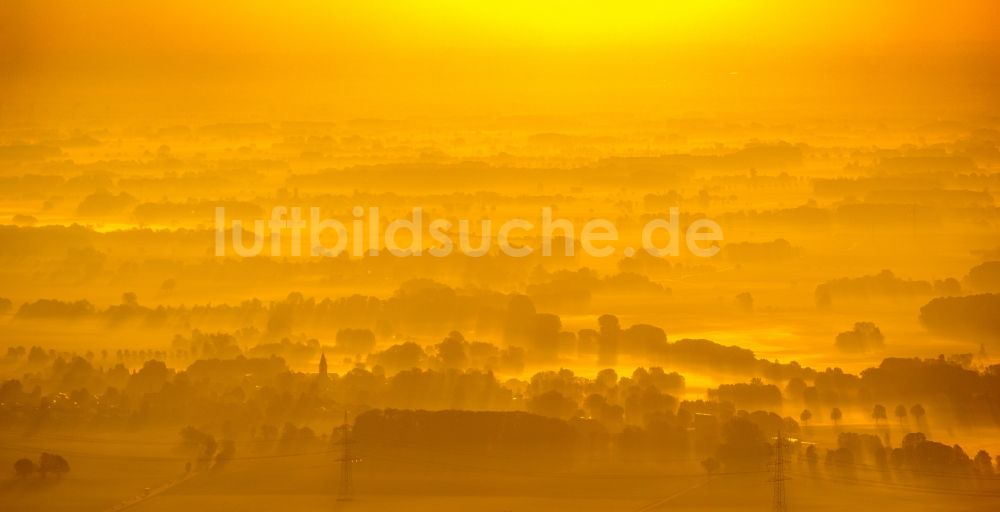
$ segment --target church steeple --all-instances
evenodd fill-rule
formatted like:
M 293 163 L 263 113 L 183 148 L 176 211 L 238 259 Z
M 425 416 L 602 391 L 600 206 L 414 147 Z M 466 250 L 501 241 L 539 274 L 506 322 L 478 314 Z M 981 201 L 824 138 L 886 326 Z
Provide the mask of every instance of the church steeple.
M 319 364 L 319 375 L 325 379 L 328 375 L 328 367 L 327 362 L 325 356 L 325 352 L 321 354 L 321 358 Z

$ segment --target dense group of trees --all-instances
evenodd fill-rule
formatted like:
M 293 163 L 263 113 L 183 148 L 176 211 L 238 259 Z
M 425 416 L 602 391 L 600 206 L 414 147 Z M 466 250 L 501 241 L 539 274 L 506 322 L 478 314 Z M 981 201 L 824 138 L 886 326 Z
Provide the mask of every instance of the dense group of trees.
M 920 309 L 920 320 L 930 331 L 952 337 L 986 341 L 995 345 L 1000 337 L 1000 293 L 987 293 L 983 294 L 955 297 L 941 297 L 933 299 Z
M 556 461 L 583 455 L 654 464 L 666 460 L 704 460 L 707 471 L 735 471 L 761 465 L 773 451 L 776 435 L 793 436 L 827 420 L 839 429 L 844 413 L 866 418 L 887 433 L 894 417 L 901 430 L 929 432 L 925 403 L 941 423 L 1000 425 L 1000 365 L 977 367 L 969 355 L 925 359 L 888 358 L 856 375 L 832 367 L 822 371 L 758 359 L 751 351 L 703 340 L 668 341 L 662 329 L 641 323 L 624 328 L 613 314 L 600 316 L 595 327 L 562 337 L 558 317 L 534 312 L 527 298 L 514 298 L 508 311 L 505 335 L 512 346 L 468 340 L 456 330 L 437 343 L 424 346 L 409 341 L 373 349 L 374 333 L 365 329 L 344 330 L 337 340 L 342 357 L 359 348 L 371 350 L 366 358 L 354 357 L 349 371 L 297 373 L 275 354 L 247 357 L 277 349 L 304 359 L 324 348 L 315 342 L 286 341 L 244 349 L 234 334 L 193 332 L 175 339 L 174 351 L 194 360 L 185 367 L 171 367 L 154 352 L 89 352 L 84 355 L 13 346 L 0 361 L 0 370 L 20 376 L 0 382 L 0 426 L 36 431 L 66 427 L 137 428 L 170 425 L 230 425 L 222 431 L 187 427 L 181 430 L 181 447 L 199 470 L 223 468 L 235 455 L 239 439 L 251 439 L 254 450 L 309 451 L 321 449 L 337 435 L 315 430 L 309 424 L 334 421 L 346 408 L 355 412 L 357 441 L 379 446 L 406 443 L 490 456 L 498 451 L 525 449 L 540 457 L 549 455 Z M 942 447 L 925 438 L 907 436 L 900 448 L 889 448 L 888 437 L 842 432 L 838 444 L 822 455 L 816 447 L 795 444 L 803 460 L 848 475 L 858 463 L 899 471 L 925 471 L 930 467 L 977 475 L 993 474 L 988 452 L 969 457 L 957 447 Z M 580 351 L 610 364 L 626 353 L 664 362 L 621 376 L 611 367 L 585 377 L 567 369 L 539 371 L 526 378 L 515 377 L 525 366 L 528 351 L 565 349 Z M 704 400 L 684 400 L 688 388 L 683 374 L 664 368 L 694 368 L 735 375 L 758 375 L 751 379 L 721 384 L 708 390 Z M 17 460 L 16 474 L 62 474 L 69 470 L 64 460 L 46 454 L 39 462 Z M 862 324 L 852 332 L 871 336 L 874 330 Z M 794 418 L 783 414 L 786 410 L 802 411 Z
M 856 478 L 861 471 L 896 472 L 901 479 L 952 475 L 971 478 L 989 478 L 995 475 L 994 461 L 988 452 L 981 450 L 971 457 L 958 445 L 951 446 L 928 440 L 923 433 L 908 433 L 895 448 L 880 436 L 868 433 L 840 432 L 835 445 L 825 448 L 798 439 L 798 426 L 794 420 L 763 411 L 737 411 L 719 416 L 701 413 L 693 414 L 682 406 L 676 415 L 658 417 L 641 426 L 630 426 L 617 433 L 610 432 L 592 418 L 557 419 L 515 412 L 372 410 L 357 417 L 354 439 L 360 450 L 372 453 L 398 453 L 418 449 L 443 457 L 454 456 L 470 463 L 507 458 L 520 461 L 531 460 L 535 464 L 570 464 L 575 460 L 617 461 L 630 464 L 669 464 L 700 459 L 706 472 L 761 470 L 773 459 L 778 436 L 783 436 L 785 456 L 804 464 L 816 471 L 820 463 L 835 476 Z
M 935 281 L 910 280 L 899 277 L 889 270 L 884 270 L 878 274 L 851 278 L 843 278 L 832 280 L 817 286 L 815 292 L 815 299 L 818 307 L 829 307 L 842 302 L 849 302 L 898 298 L 919 297 L 928 297 L 936 295 L 957 295 L 961 293 L 961 285 L 956 279 L 951 278 Z
M 14 462 L 14 472 L 17 477 L 23 479 L 36 475 L 41 478 L 46 478 L 49 474 L 61 477 L 70 471 L 70 466 L 66 459 L 60 455 L 51 453 L 43 452 L 40 456 L 37 463 L 28 458 L 23 458 L 19 459 Z
M 484 342 L 468 341 L 455 331 L 439 343 L 425 348 L 408 341 L 371 354 L 366 364 L 358 364 L 347 372 L 322 375 L 295 372 L 279 357 L 248 358 L 243 356 L 199 359 L 180 370 L 154 358 L 133 365 L 108 353 L 76 355 L 13 347 L 0 362 L 21 376 L 0 383 L 0 423 L 71 423 L 112 424 L 155 423 L 199 415 L 276 422 L 322 416 L 342 406 L 441 409 L 523 410 L 557 418 L 592 417 L 616 432 L 627 425 L 643 425 L 648 417 L 676 412 L 686 387 L 681 373 L 665 371 L 662 366 L 636 369 L 631 375 L 620 376 L 610 368 L 588 378 L 566 370 L 538 372 L 526 379 L 499 378 L 497 372 L 523 366 L 522 354 L 514 347 L 502 349 Z M 890 406 L 869 416 L 879 423 L 894 416 L 900 423 L 911 421 L 922 427 L 924 409 L 918 403 L 948 414 L 938 419 L 973 425 L 998 425 L 1000 364 L 977 370 L 968 357 L 925 359 L 889 358 L 857 375 L 830 368 L 820 373 L 793 365 L 769 366 L 746 351 L 701 340 L 682 340 L 665 346 L 674 367 L 722 368 L 747 365 L 763 370 L 761 378 L 721 385 L 707 391 L 712 402 L 731 404 L 736 409 L 777 411 L 800 406 L 810 412 L 808 421 L 828 418 L 836 424 L 845 410 L 872 411 L 872 405 Z M 613 316 L 605 316 L 592 336 L 598 345 L 612 341 L 629 344 L 665 342 L 656 329 L 633 329 L 641 334 L 624 335 Z M 204 351 L 214 354 L 229 344 L 219 337 L 198 335 Z
M 670 343 L 663 328 L 647 324 L 623 326 L 613 314 L 600 315 L 594 328 L 566 331 L 558 314 L 538 313 L 532 296 L 459 291 L 425 278 L 405 282 L 391 298 L 385 300 L 359 296 L 318 301 L 293 292 L 284 299 L 267 304 L 254 299 L 235 306 L 160 307 L 153 309 L 141 305 L 133 293 L 124 294 L 121 303 L 99 311 L 89 304 L 44 300 L 22 305 L 14 319 L 65 319 L 91 316 L 104 318 L 116 325 L 136 323 L 146 329 L 159 325 L 191 326 L 206 323 L 266 324 L 262 331 L 247 326 L 232 332 L 207 332 L 196 328 L 173 337 L 170 356 L 183 359 L 278 356 L 297 366 L 315 359 L 323 350 L 346 357 L 368 357 L 369 362 L 394 370 L 415 367 L 452 367 L 466 360 L 469 368 L 491 368 L 517 374 L 527 364 L 553 364 L 563 360 L 594 361 L 603 366 L 613 366 L 623 359 L 688 369 L 720 371 L 743 376 L 760 375 L 775 379 L 811 376 L 813 371 L 794 362 L 783 364 L 757 358 L 751 350 L 720 345 L 708 340 L 681 339 Z M 379 348 L 378 339 L 388 339 L 400 329 L 414 333 L 434 331 L 442 326 L 475 328 L 477 332 L 493 333 L 504 341 L 501 346 L 473 339 L 461 347 L 462 339 L 424 348 L 414 344 Z M 325 347 L 300 333 L 303 328 L 335 329 L 335 345 Z M 441 350 L 463 350 L 469 354 L 450 359 L 448 353 L 441 357 Z M 161 360 L 166 354 L 157 353 Z
M 839 351 L 850 353 L 867 352 L 873 350 L 882 349 L 884 342 L 884 336 L 879 328 L 873 322 L 857 322 L 851 331 L 846 331 L 837 335 L 835 344 Z

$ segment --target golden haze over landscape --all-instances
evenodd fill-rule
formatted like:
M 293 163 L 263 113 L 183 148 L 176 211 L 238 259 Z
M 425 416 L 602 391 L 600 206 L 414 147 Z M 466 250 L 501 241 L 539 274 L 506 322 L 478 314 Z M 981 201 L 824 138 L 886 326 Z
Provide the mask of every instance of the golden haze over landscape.
M 997 510 L 1000 502 L 1000 8 L 989 0 L 845 2 L 737 1 L 428 1 L 166 2 L 7 0 L 0 3 L 0 510 L 38 510 L 650 511 Z

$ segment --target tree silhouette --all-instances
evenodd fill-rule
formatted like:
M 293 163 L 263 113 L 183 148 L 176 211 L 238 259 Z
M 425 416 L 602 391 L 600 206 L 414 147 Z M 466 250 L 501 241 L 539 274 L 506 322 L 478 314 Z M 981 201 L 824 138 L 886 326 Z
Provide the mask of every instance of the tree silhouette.
M 992 460 L 990 454 L 984 450 L 980 450 L 973 459 L 975 470 L 982 476 L 993 476 L 994 473 L 992 465 Z
M 905 405 L 899 404 L 895 409 L 894 415 L 898 418 L 901 425 L 907 416 L 907 409 Z
M 830 417 L 831 421 L 836 425 L 838 425 L 842 418 L 842 413 L 840 409 L 835 407 L 831 410 Z
M 885 407 L 880 404 L 876 404 L 873 408 L 872 413 L 872 417 L 876 425 L 879 425 L 880 420 L 884 420 L 887 419 L 887 412 Z
M 815 445 L 810 444 L 806 449 L 804 457 L 808 465 L 811 470 L 815 471 L 818 463 L 819 458 L 817 450 Z
M 14 468 L 16 476 L 20 478 L 25 478 L 29 476 L 38 470 L 34 462 L 27 458 L 23 458 L 18 460 L 14 464 Z
M 736 304 L 739 309 L 745 313 L 749 314 L 753 313 L 754 300 L 751 294 L 747 292 L 745 292 L 737 295 L 735 299 Z
M 619 339 L 621 335 L 621 329 L 619 321 L 615 315 L 605 314 L 598 318 L 599 327 L 598 350 L 598 356 L 599 364 L 606 366 L 612 366 L 617 363 L 619 347 Z
M 42 453 L 39 462 L 38 471 L 44 479 L 48 473 L 54 473 L 57 477 L 61 477 L 65 473 L 69 472 L 70 468 L 68 462 L 60 455 L 48 453 Z
M 912 415 L 918 423 L 922 422 L 925 415 L 925 411 L 922 405 L 918 403 L 911 407 L 910 411 L 910 415 Z
M 718 460 L 713 457 L 709 457 L 709 458 L 702 460 L 701 464 L 708 474 L 709 477 L 713 476 L 720 468 L 720 464 Z
M 812 414 L 807 408 L 800 413 L 800 419 L 803 424 L 807 426 L 809 421 L 812 417 Z
M 226 440 L 221 443 L 221 447 L 215 455 L 215 461 L 212 469 L 219 469 L 232 460 L 235 455 L 235 443 L 231 440 Z
M 724 442 L 718 446 L 717 457 L 728 469 L 737 468 L 755 468 L 762 464 L 766 458 L 770 449 L 759 427 L 746 417 L 735 417 L 723 426 L 723 434 Z
M 838 349 L 844 352 L 853 353 L 859 353 L 881 348 L 884 343 L 884 336 L 878 327 L 873 322 L 857 322 L 851 331 L 841 332 L 836 338 L 835 344 Z

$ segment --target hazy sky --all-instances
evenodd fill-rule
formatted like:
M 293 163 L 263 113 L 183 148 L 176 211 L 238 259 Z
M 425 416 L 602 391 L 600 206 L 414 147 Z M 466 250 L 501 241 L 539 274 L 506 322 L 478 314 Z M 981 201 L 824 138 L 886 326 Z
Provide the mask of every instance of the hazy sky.
M 559 2 L 375 2 L 317 1 L 284 3 L 279 11 L 269 2 L 207 2 L 182 0 L 155 5 L 122 1 L 91 2 L 93 6 L 62 0 L 6 0 L 0 7 L 0 72 L 8 114 L 30 105 L 33 113 L 77 111 L 153 113 L 210 108 L 242 114 L 384 116 L 599 112 L 616 111 L 671 114 L 690 112 L 828 109 L 844 117 L 876 106 L 884 111 L 941 108 L 940 115 L 995 112 L 998 68 L 998 6 L 990 0 L 946 2 L 914 1 L 805 3 L 785 1 Z

